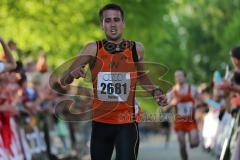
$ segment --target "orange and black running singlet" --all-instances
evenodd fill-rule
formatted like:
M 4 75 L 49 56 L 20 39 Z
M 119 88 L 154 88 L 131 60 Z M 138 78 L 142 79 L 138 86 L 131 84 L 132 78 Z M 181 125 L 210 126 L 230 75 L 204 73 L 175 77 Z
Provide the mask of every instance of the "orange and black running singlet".
M 195 106 L 195 101 L 191 93 L 191 85 L 189 85 L 188 88 L 188 90 L 186 94 L 182 95 L 176 90 L 174 90 L 174 92 L 175 96 L 179 98 L 179 102 L 176 107 L 176 110 L 175 125 L 174 127 L 176 132 L 181 131 L 189 132 L 194 129 L 197 129 L 197 124 L 195 118 L 195 109 L 194 104 Z
M 129 123 L 137 121 L 137 116 L 140 110 L 137 105 L 135 101 L 135 92 L 137 77 L 137 69 L 135 63 L 138 59 L 136 48 L 136 43 L 132 41 L 127 41 L 125 40 L 118 46 L 105 40 L 97 41 L 97 46 L 98 46 L 95 63 L 91 68 L 94 95 L 93 106 L 93 121 L 114 124 L 122 124 Z

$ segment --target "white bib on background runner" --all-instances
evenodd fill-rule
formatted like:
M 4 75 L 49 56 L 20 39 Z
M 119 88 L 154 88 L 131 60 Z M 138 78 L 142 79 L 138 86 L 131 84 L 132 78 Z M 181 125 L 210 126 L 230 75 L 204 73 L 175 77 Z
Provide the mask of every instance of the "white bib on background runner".
M 182 102 L 178 104 L 177 105 L 178 116 L 179 115 L 184 117 L 191 116 L 193 111 L 193 103 L 191 102 L 184 102 L 186 103 Z
M 102 100 L 100 101 L 119 102 L 123 102 L 127 101 L 130 91 L 130 83 L 131 85 L 130 73 L 128 72 L 99 72 L 98 75 L 97 87 L 97 91 L 98 99 Z
M 4 71 L 5 66 L 3 65 L 5 64 L 0 61 L 0 73 Z

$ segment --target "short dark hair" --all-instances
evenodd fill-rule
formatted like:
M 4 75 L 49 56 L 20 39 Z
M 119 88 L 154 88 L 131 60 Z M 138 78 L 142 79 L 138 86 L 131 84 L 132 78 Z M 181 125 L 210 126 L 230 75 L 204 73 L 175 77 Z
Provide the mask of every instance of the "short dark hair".
M 177 68 L 175 72 L 178 72 L 179 71 L 183 73 L 184 77 L 187 77 L 187 75 L 186 71 L 182 68 L 178 68 L 178 70 Z
M 233 58 L 240 59 L 240 46 L 236 47 L 235 47 L 231 49 L 230 53 Z
M 122 8 L 120 6 L 116 4 L 111 3 L 109 4 L 108 4 L 104 6 L 99 10 L 99 15 L 101 23 L 103 19 L 103 12 L 107 10 L 115 10 L 120 11 L 122 19 L 123 21 L 124 19 L 124 12 Z

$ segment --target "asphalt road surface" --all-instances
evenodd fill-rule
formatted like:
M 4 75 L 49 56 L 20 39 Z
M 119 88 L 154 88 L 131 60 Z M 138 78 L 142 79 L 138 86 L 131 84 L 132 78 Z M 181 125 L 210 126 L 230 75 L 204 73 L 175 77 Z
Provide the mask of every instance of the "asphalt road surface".
M 168 146 L 166 148 L 165 145 L 164 140 L 162 136 L 158 135 L 154 135 L 150 136 L 147 138 L 142 140 L 140 146 L 139 152 L 139 156 L 138 160 L 181 160 L 180 157 L 178 143 L 176 139 L 176 136 L 173 134 L 170 140 L 170 142 Z M 189 160 L 216 160 L 216 158 L 214 158 L 214 156 L 209 153 L 204 152 L 200 147 L 194 149 L 190 149 L 188 146 Z
M 158 134 L 153 134 L 146 137 L 141 136 L 140 147 L 139 149 L 138 160 L 181 160 L 180 157 L 178 143 L 176 139 L 176 134 L 172 133 L 170 141 L 167 147 L 166 146 L 165 148 L 164 137 Z M 203 151 L 201 147 L 190 149 L 188 146 L 189 160 L 216 160 L 216 158 L 212 155 L 211 154 L 204 151 Z M 90 155 L 88 155 L 81 159 L 82 160 L 90 160 Z M 115 160 L 115 154 L 113 154 L 112 160 Z

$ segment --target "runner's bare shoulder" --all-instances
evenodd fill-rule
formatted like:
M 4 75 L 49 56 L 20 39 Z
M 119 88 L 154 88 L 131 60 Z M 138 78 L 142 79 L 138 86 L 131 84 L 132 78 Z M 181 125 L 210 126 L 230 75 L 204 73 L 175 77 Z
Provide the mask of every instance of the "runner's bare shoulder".
M 144 59 L 144 47 L 142 43 L 138 42 L 136 42 L 136 48 L 138 55 L 138 60 L 140 61 Z
M 87 56 L 91 56 L 95 57 L 96 55 L 97 50 L 97 46 L 96 42 L 91 42 L 87 44 L 81 51 L 79 55 L 80 56 L 84 56 L 82 55 Z

